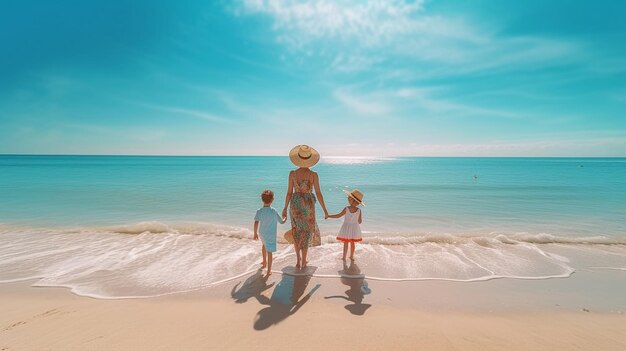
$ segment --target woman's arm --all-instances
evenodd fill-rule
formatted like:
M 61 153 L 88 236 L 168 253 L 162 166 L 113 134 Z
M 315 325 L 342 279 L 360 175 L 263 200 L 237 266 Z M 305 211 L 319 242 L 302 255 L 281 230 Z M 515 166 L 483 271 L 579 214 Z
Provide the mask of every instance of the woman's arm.
M 331 215 L 330 214 L 326 217 L 331 218 L 339 218 L 345 215 L 346 211 L 346 208 L 345 208 L 339 213 Z
M 325 218 L 328 218 L 328 213 L 320 187 L 318 174 L 315 172 L 313 172 L 314 178 L 314 186 L 317 198 L 324 212 L 325 216 Z
M 359 214 L 358 223 L 361 224 L 362 222 L 362 212 L 359 208 Z
M 285 218 L 287 217 L 287 209 L 289 205 L 292 196 L 293 190 L 293 182 L 292 178 L 293 174 L 294 171 L 290 171 L 288 179 L 288 190 L 287 188 L 285 203 L 284 208 L 282 212 L 282 217 Z
M 281 215 L 276 211 L 274 211 L 278 222 L 281 224 L 287 223 L 286 222 L 286 215 L 285 217 L 281 217 Z

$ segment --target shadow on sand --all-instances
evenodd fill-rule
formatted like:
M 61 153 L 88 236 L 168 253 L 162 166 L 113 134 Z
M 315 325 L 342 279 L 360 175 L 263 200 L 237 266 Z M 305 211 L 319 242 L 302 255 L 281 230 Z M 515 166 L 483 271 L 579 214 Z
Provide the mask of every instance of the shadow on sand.
M 264 330 L 279 323 L 297 312 L 310 298 L 320 286 L 319 283 L 311 289 L 306 295 L 304 294 L 313 273 L 316 271 L 317 267 L 310 266 L 302 270 L 296 271 L 294 267 L 287 267 L 282 270 L 282 276 L 281 280 L 275 288 L 270 298 L 268 298 L 260 293 L 255 296 L 260 303 L 267 306 L 259 311 L 256 316 L 253 326 L 255 330 Z
M 261 294 L 265 291 L 271 288 L 275 284 L 273 283 L 268 285 L 267 283 L 268 277 L 263 275 L 262 269 L 260 269 L 245 280 L 243 284 L 239 287 L 240 282 L 235 285 L 231 291 L 231 296 L 235 301 L 237 303 L 243 303 L 247 302 L 250 298 L 255 297 L 260 303 L 262 298 L 266 298 Z
M 362 303 L 364 296 L 371 293 L 366 280 L 361 272 L 359 267 L 352 260 L 349 267 L 344 260 L 343 265 L 343 269 L 338 272 L 341 277 L 341 282 L 350 288 L 346 292 L 346 296 L 341 295 L 324 297 L 327 299 L 334 298 L 341 298 L 353 303 L 344 306 L 351 314 L 362 316 L 371 305 Z

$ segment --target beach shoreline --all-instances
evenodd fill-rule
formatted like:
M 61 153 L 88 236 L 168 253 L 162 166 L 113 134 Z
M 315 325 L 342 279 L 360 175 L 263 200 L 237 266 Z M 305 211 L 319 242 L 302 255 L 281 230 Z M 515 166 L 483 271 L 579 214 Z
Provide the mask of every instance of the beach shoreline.
M 582 271 L 568 278 L 535 281 L 506 279 L 469 283 L 434 281 L 410 282 L 388 282 L 349 278 L 323 278 L 275 273 L 266 281 L 257 273 L 209 288 L 186 293 L 143 299 L 102 300 L 74 295 L 68 289 L 30 287 L 34 281 L 0 284 L 0 350 L 163 350 L 250 349 L 257 348 L 282 350 L 298 347 L 304 350 L 326 348 L 473 350 L 563 350 L 574 349 L 621 350 L 626 347 L 626 305 L 622 271 L 609 271 L 599 274 Z

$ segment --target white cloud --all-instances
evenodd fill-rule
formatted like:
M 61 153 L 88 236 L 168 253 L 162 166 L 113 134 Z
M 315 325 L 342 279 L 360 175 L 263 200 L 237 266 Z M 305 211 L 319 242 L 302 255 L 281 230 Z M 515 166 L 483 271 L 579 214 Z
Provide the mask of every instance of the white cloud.
M 491 117 L 513 119 L 530 117 L 521 112 L 513 112 L 502 109 L 491 108 L 459 102 L 446 96 L 448 88 L 444 86 L 437 86 L 433 87 L 404 87 L 396 89 L 385 89 L 377 90 L 366 93 L 355 88 L 351 89 L 344 87 L 335 89 L 332 96 L 351 110 L 360 114 L 379 115 L 393 115 L 397 117 L 419 114 L 427 114 L 431 116 L 449 116 L 453 115 L 459 117 Z
M 272 21 L 277 40 L 296 53 L 303 53 L 307 56 L 330 57 L 330 66 L 333 70 L 344 73 L 367 70 L 378 65 L 386 69 L 393 65 L 395 71 L 400 67 L 410 67 L 412 75 L 424 74 L 415 69 L 418 62 L 429 63 L 428 72 L 436 75 L 465 74 L 497 68 L 510 69 L 516 65 L 529 65 L 546 62 L 559 63 L 560 59 L 572 60 L 573 53 L 581 50 L 577 44 L 561 40 L 538 37 L 510 37 L 500 35 L 497 29 L 488 25 L 489 20 L 471 20 L 467 18 L 429 14 L 423 1 L 388 0 L 242 0 L 238 13 L 250 15 L 258 14 L 268 16 Z
M 383 103 L 364 98 L 350 93 L 344 89 L 334 89 L 333 95 L 337 100 L 349 109 L 361 115 L 382 115 L 386 114 L 390 112 L 390 107 Z
M 362 71 L 367 69 L 383 61 L 379 58 L 362 55 L 351 55 L 347 54 L 339 53 L 333 60 L 330 65 L 333 70 L 339 72 L 346 73 Z
M 231 123 L 235 122 L 231 119 L 204 111 L 178 107 L 163 106 L 147 104 L 139 104 L 142 106 L 160 111 L 169 112 L 174 114 L 188 116 L 212 122 L 223 123 Z
M 136 140 L 144 142 L 160 141 L 167 134 L 165 130 L 148 127 L 133 127 L 115 128 L 104 125 L 84 124 L 80 124 L 73 123 L 65 126 L 72 129 L 80 130 L 81 133 L 92 137 L 95 136 L 102 136 L 113 137 L 119 140 Z
M 456 102 L 452 100 L 444 98 L 436 98 L 424 93 L 422 93 L 413 97 L 413 106 L 422 108 L 427 111 L 437 113 L 455 113 L 460 116 L 487 116 L 494 117 L 515 119 L 524 117 L 524 114 L 517 112 L 511 112 L 507 110 L 498 109 L 475 106 L 463 103 Z
M 321 39 L 339 39 L 356 40 L 367 46 L 375 45 L 396 35 L 408 32 L 412 24 L 411 17 L 422 9 L 424 1 L 420 0 L 408 2 L 400 0 L 320 0 L 312 1 L 290 0 L 243 0 L 242 5 L 243 13 L 259 13 L 269 15 L 274 19 L 274 29 L 280 32 L 279 40 L 294 46 L 301 46 L 312 40 Z
M 403 98 L 408 98 L 421 97 L 426 96 L 426 94 L 433 92 L 440 89 L 430 88 L 419 88 L 409 87 L 406 87 L 402 88 L 396 89 L 393 95 Z

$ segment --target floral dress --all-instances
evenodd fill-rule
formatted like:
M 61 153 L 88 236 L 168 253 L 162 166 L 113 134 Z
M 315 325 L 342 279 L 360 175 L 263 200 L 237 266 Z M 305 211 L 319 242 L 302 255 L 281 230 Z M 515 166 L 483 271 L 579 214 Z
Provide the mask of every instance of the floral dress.
M 291 199 L 289 208 L 292 228 L 295 245 L 299 248 L 303 249 L 312 246 L 319 246 L 321 243 L 320 233 L 316 222 L 315 211 L 316 198 L 312 191 L 313 181 L 310 179 L 299 180 L 294 179 L 294 192 Z

